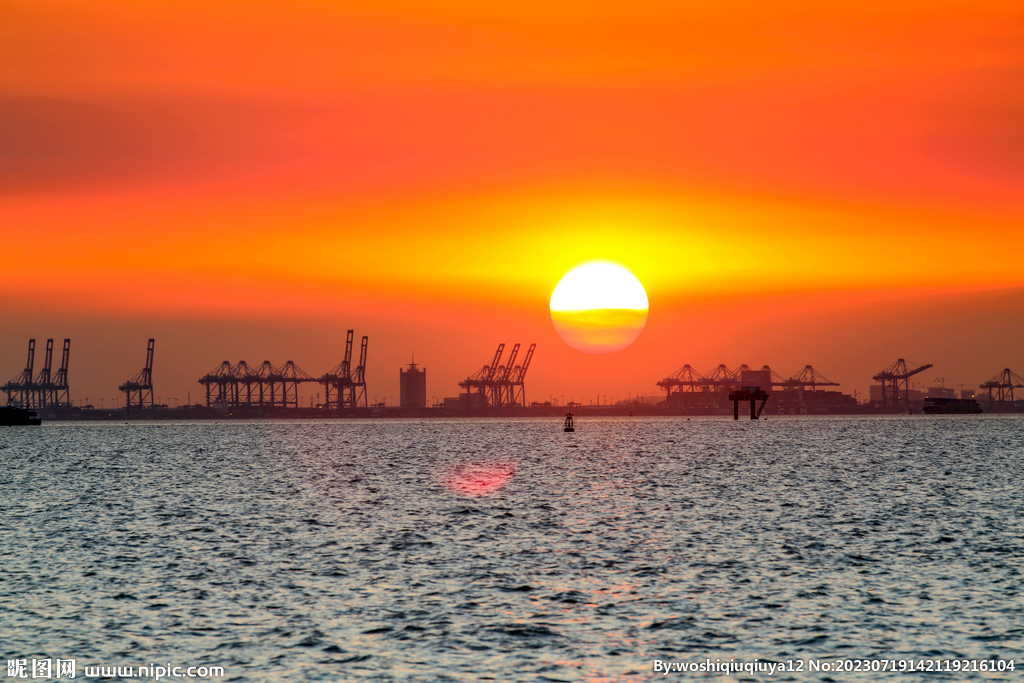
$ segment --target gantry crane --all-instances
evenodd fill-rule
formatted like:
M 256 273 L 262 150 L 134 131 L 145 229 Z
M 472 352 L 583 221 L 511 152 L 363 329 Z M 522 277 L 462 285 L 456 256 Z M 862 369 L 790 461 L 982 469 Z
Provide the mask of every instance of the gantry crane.
M 1007 403 L 1011 406 L 1014 404 L 1014 400 L 1013 388 L 1024 388 L 1024 378 L 1011 371 L 1008 367 L 988 381 L 980 385 L 980 388 L 988 390 L 989 402 L 989 407 L 1006 407 Z M 993 390 L 997 391 L 993 397 Z
M 318 381 L 325 386 L 325 407 L 330 410 L 355 409 L 362 401 L 363 407 L 367 407 L 365 379 L 365 371 L 368 336 L 363 336 L 361 344 L 359 365 L 353 370 L 352 361 L 354 341 L 354 330 L 347 330 L 344 358 L 339 365 L 325 373 Z
M 656 385 L 666 390 L 666 400 L 669 401 L 674 394 L 689 393 L 693 393 L 697 391 L 698 387 L 703 387 L 706 383 L 701 373 L 697 371 L 690 365 L 686 364 L 670 376 L 657 382 Z
M 360 351 L 360 358 L 359 363 L 353 373 L 352 382 L 356 388 L 356 392 L 353 403 L 353 407 L 357 407 L 361 401 L 364 408 L 368 407 L 365 376 L 367 364 L 368 342 L 368 336 L 364 335 L 361 340 Z
M 839 383 L 834 382 L 815 370 L 811 365 L 806 365 L 804 369 L 794 375 L 782 383 L 783 387 L 788 388 L 794 388 L 806 389 L 808 386 L 813 393 L 818 386 L 839 386 Z
M 70 339 L 65 337 L 63 345 L 61 366 L 56 375 L 53 382 L 53 404 L 57 406 L 70 406 L 68 375 L 70 348 Z
M 532 342 L 521 366 L 517 366 L 514 372 L 514 377 L 512 381 L 512 398 L 511 405 L 526 406 L 525 389 L 525 378 L 531 364 L 537 344 Z
M 231 389 L 234 370 L 230 362 L 225 360 L 217 367 L 199 379 L 199 383 L 204 385 L 206 393 L 206 405 L 210 406 L 214 403 L 227 404 L 231 402 L 232 389 Z
M 148 407 L 153 408 L 153 390 L 152 373 L 154 354 L 154 339 L 150 338 L 148 342 L 146 364 L 142 371 L 120 386 L 119 390 L 126 393 L 126 408 L 130 409 L 133 405 L 139 408 L 144 408 L 148 402 Z
M 494 384 L 490 387 L 491 391 L 491 405 L 497 407 L 514 403 L 513 387 L 511 381 L 515 368 L 514 364 L 520 348 L 520 343 L 515 343 L 508 359 L 504 365 L 500 367 L 495 377 Z
M 52 387 L 51 374 L 54 340 L 51 338 L 47 340 L 44 361 L 44 366 L 36 376 L 32 384 L 31 391 L 34 397 L 32 408 L 43 408 L 52 407 L 53 401 L 53 391 Z
M 8 404 L 19 403 L 24 407 L 31 408 L 36 407 L 32 404 L 32 390 L 34 367 L 35 339 L 29 339 L 28 355 L 25 369 L 1 387 L 7 394 Z
M 500 342 L 492 361 L 489 365 L 485 365 L 478 371 L 459 384 L 460 388 L 466 389 L 469 410 L 482 409 L 489 407 L 489 393 L 488 388 L 497 369 L 506 344 Z
M 61 367 L 54 375 L 52 368 L 54 339 L 47 339 L 44 365 L 38 374 L 34 374 L 35 339 L 29 339 L 28 357 L 25 369 L 10 381 L 3 385 L 0 390 L 7 392 L 7 403 L 18 403 L 29 408 L 50 408 L 69 405 L 68 368 L 70 345 L 70 339 L 64 339 Z
M 901 399 L 906 410 L 910 412 L 909 384 L 908 379 L 934 366 L 930 364 L 926 364 L 913 369 L 909 369 L 904 359 L 901 358 L 880 373 L 871 378 L 881 383 L 882 389 L 881 407 L 885 409 L 889 408 L 898 409 Z
M 469 410 L 525 405 L 525 391 L 524 380 L 536 348 L 536 343 L 530 344 L 522 365 L 516 367 L 515 362 L 521 345 L 516 342 L 507 362 L 501 366 L 501 358 L 505 347 L 505 343 L 500 343 L 490 364 L 484 366 L 478 371 L 459 384 L 460 388 L 466 389 Z
M 311 376 L 290 360 L 278 368 L 267 360 L 254 369 L 243 360 L 234 365 L 225 361 L 197 381 L 205 387 L 207 406 L 219 404 L 235 407 L 262 407 L 299 408 L 299 385 L 305 383 L 319 383 L 325 385 L 327 406 L 332 409 L 355 408 L 361 403 L 367 408 L 365 376 L 368 342 L 367 335 L 362 338 L 359 365 L 351 370 L 354 331 L 348 330 L 345 357 L 341 364 L 318 378 Z
M 351 364 L 354 341 L 354 330 L 349 329 L 347 333 L 343 360 L 335 367 L 325 373 L 320 379 L 325 391 L 324 406 L 329 410 L 338 410 L 344 407 L 355 407 L 355 388 L 352 384 Z

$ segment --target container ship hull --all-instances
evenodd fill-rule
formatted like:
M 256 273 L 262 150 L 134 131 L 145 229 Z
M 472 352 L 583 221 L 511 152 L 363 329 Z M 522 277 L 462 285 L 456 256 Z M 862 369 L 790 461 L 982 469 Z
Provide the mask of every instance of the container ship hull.
M 41 420 L 37 415 L 36 411 L 16 406 L 4 406 L 0 408 L 0 426 L 34 426 L 41 425 Z
M 924 414 L 977 414 L 982 412 L 982 408 L 975 399 L 931 398 L 925 400 L 922 410 Z

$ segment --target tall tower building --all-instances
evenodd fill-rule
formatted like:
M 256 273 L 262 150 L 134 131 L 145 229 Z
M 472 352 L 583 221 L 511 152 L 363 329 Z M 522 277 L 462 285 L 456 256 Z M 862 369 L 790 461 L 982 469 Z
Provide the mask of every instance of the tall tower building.
M 400 404 L 402 408 L 414 408 L 421 409 L 426 407 L 427 400 L 426 385 L 426 368 L 418 369 L 417 363 L 413 362 L 408 365 L 408 370 L 400 369 Z

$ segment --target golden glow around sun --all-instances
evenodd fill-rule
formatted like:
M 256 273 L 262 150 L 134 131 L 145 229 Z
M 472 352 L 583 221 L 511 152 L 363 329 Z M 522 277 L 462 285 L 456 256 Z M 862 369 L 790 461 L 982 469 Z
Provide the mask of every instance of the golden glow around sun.
M 571 348 L 591 354 L 608 354 L 624 349 L 636 341 L 646 324 L 648 313 L 648 299 L 642 284 L 629 270 L 618 264 L 605 261 L 593 261 L 576 266 L 563 276 L 551 295 L 550 312 L 553 325 L 560 336 Z

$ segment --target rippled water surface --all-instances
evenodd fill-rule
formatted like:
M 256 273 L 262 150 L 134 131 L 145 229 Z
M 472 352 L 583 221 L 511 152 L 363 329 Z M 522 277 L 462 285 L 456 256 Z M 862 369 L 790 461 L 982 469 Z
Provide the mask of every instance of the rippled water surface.
M 1018 658 L 1018 672 L 991 678 L 1020 679 L 1024 646 L 1024 484 L 1024 419 L 1016 416 L 732 420 L 724 419 L 579 419 L 575 434 L 563 434 L 558 420 L 500 420 L 61 424 L 0 430 L 4 479 L 0 501 L 0 647 L 8 657 L 75 657 L 80 665 L 155 663 L 220 665 L 233 680 L 572 681 L 680 680 L 691 675 L 652 673 L 652 661 L 783 660 L 798 658 Z M 919 674 L 898 680 L 966 680 L 963 674 Z M 824 674 L 776 674 L 770 680 L 829 680 Z

